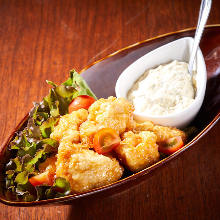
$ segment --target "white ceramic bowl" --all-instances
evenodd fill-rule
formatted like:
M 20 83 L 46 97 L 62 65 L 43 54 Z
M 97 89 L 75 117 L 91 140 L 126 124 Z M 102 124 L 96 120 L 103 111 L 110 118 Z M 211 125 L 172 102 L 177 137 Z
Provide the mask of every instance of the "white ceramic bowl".
M 154 50 L 148 53 L 137 60 L 125 69 L 121 74 L 116 83 L 115 91 L 117 97 L 122 97 L 127 98 L 127 94 L 130 89 L 138 78 L 148 69 L 154 68 L 162 64 L 168 63 L 173 60 L 188 62 L 190 54 L 194 39 L 190 37 L 185 37 L 169 43 Z M 191 105 L 185 109 L 177 113 L 172 113 L 168 115 L 158 116 L 150 115 L 145 113 L 141 113 L 136 111 L 134 113 L 134 117 L 137 121 L 142 122 L 148 120 L 153 121 L 154 123 L 166 126 L 174 126 L 178 128 L 182 128 L 188 125 L 195 117 L 201 107 L 204 98 L 207 78 L 206 67 L 203 55 L 199 47 L 196 57 L 194 69 L 197 71 L 196 80 L 196 85 L 197 89 L 195 99 Z

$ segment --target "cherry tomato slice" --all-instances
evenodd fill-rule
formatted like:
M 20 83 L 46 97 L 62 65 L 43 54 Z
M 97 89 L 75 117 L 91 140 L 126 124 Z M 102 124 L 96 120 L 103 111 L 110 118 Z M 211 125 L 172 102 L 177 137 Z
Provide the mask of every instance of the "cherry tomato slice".
M 169 155 L 170 155 L 178 150 L 183 147 L 184 144 L 182 138 L 179 136 L 175 137 L 169 139 L 164 143 L 160 143 L 159 146 L 158 150 L 163 153 Z
M 102 128 L 104 129 L 100 129 L 94 136 L 93 143 L 94 150 L 98 153 L 101 154 L 105 154 L 111 151 L 118 146 L 119 146 L 121 140 L 119 136 L 115 130 L 110 128 Z
M 30 178 L 29 181 L 33 186 L 46 185 L 52 186 L 54 181 L 54 174 L 52 174 L 48 171 L 46 171 Z
M 87 95 L 81 95 L 77 97 L 69 104 L 68 111 L 70 113 L 77 110 L 82 108 L 87 109 L 89 108 L 91 104 L 93 104 L 96 100 L 94 98 Z

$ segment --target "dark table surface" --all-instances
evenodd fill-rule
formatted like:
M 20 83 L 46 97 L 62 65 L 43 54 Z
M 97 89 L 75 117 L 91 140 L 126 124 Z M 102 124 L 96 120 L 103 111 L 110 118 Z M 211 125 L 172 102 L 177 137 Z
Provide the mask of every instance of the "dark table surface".
M 45 82 L 46 79 L 59 83 L 65 80 L 70 69 L 74 68 L 79 71 L 93 62 L 121 48 L 142 40 L 196 25 L 200 2 L 199 0 L 104 0 L 65 0 L 61 1 L 55 0 L 0 0 L 0 86 L 1 90 L 0 121 L 0 144 L 4 142 L 17 124 L 31 108 L 33 101 L 39 101 L 48 93 L 48 88 Z M 219 219 L 220 197 L 220 123 L 218 122 L 202 139 L 176 159 L 170 162 L 163 168 L 155 172 L 144 181 L 125 191 L 101 199 L 95 198 L 76 201 L 70 205 L 41 207 L 17 208 L 0 204 L 0 219 L 133 219 Z M 213 0 L 213 7 L 207 24 L 215 24 L 220 23 L 220 4 L 218 0 Z

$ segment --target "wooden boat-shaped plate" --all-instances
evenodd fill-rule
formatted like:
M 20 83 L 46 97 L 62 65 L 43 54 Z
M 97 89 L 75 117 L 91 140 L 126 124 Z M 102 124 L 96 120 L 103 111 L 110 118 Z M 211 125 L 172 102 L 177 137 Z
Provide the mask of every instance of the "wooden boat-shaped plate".
M 204 56 L 207 68 L 208 79 L 206 93 L 203 105 L 198 115 L 191 125 L 197 128 L 197 133 L 193 135 L 186 145 L 181 149 L 170 156 L 147 168 L 135 174 L 128 174 L 118 181 L 108 185 L 88 191 L 84 193 L 69 195 L 64 197 L 39 201 L 27 202 L 8 201 L 4 195 L 3 188 L 4 181 L 3 170 L 5 158 L 5 151 L 15 132 L 20 129 L 27 119 L 28 115 L 21 121 L 2 148 L 2 152 L 0 152 L 0 201 L 5 204 L 16 206 L 29 206 L 59 203 L 63 204 L 84 197 L 104 197 L 126 189 L 131 186 L 147 178 L 153 170 L 157 169 L 176 157 L 184 151 L 193 145 L 215 125 L 220 117 L 220 35 L 220 24 L 216 25 L 210 25 L 206 27 L 203 36 L 200 46 Z M 143 41 L 127 47 L 115 52 L 85 68 L 80 72 L 98 98 L 102 97 L 115 96 L 115 84 L 117 79 L 122 71 L 133 62 L 145 54 L 156 48 L 172 41 L 183 37 L 194 36 L 195 28 L 189 28 L 189 29 L 167 34 Z

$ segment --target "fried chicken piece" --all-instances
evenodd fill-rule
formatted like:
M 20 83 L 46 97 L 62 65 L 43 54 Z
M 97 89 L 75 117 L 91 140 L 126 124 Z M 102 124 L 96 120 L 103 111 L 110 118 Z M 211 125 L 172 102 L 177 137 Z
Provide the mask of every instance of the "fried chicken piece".
M 183 142 L 184 142 L 186 138 L 186 134 L 182 131 L 174 127 L 168 127 L 157 125 L 155 125 L 152 131 L 156 134 L 157 138 L 157 142 L 159 143 L 160 142 L 164 142 L 168 140 L 170 138 L 176 137 L 179 136 L 182 138 Z
M 127 132 L 125 132 L 122 137 L 122 141 L 121 141 L 119 146 L 115 149 L 115 151 L 122 162 L 128 169 L 134 172 L 140 171 L 141 170 L 151 165 L 159 160 L 159 156 L 158 147 L 156 143 L 156 139 L 157 139 L 156 135 L 152 132 L 147 131 L 143 131 L 136 134 L 131 131 Z
M 69 144 L 73 143 L 79 143 L 80 141 L 80 135 L 79 131 L 78 131 L 70 128 L 66 130 L 61 140 L 59 141 L 61 142 L 71 143 Z
M 84 149 L 83 144 L 74 144 L 70 145 L 66 144 L 61 144 L 58 150 L 57 161 L 56 166 L 56 177 L 64 177 L 70 183 L 72 192 L 74 193 L 87 191 L 91 189 L 109 184 L 120 179 L 123 173 L 123 168 L 115 158 L 108 157 L 97 153 L 92 150 Z
M 90 121 L 94 121 L 96 125 L 97 123 L 99 129 L 104 128 L 111 128 L 117 131 L 118 134 L 122 134 L 124 132 L 132 129 L 133 127 L 133 113 L 134 109 L 133 105 L 126 100 L 127 99 L 121 98 L 110 97 L 107 99 L 100 99 L 93 103 L 88 110 L 89 111 L 88 120 Z
M 98 123 L 97 125 L 94 121 L 90 121 L 86 120 L 88 121 L 83 122 L 80 127 L 79 129 L 80 133 L 80 137 L 81 143 L 86 144 L 90 144 L 91 146 L 93 142 L 93 138 L 95 134 L 99 129 Z
M 111 128 L 115 130 L 118 134 L 122 134 L 124 132 L 132 129 L 134 125 L 133 116 L 134 106 L 126 100 L 122 98 L 109 97 L 108 99 L 100 99 L 91 105 L 89 109 L 88 108 L 89 113 L 87 121 L 81 124 L 80 129 L 79 127 L 80 133 L 80 139 L 83 144 L 88 144 L 91 146 L 93 142 L 93 138 L 96 132 L 101 129 L 104 128 Z
M 152 131 L 154 127 L 154 126 L 153 122 L 149 121 L 144 121 L 146 122 L 140 123 L 134 122 L 134 126 L 133 130 L 136 132 L 143 131 Z
M 55 130 L 51 133 L 50 137 L 60 142 L 63 138 L 63 141 L 71 143 L 77 143 L 80 141 L 79 130 L 79 126 L 87 119 L 88 115 L 88 111 L 84 109 L 80 109 L 78 110 L 73 112 L 69 114 L 67 114 L 61 117 L 58 124 L 54 129 Z
M 174 127 L 167 127 L 158 125 L 154 125 L 151 121 L 147 121 L 143 123 L 139 123 L 135 122 L 134 131 L 138 132 L 143 131 L 150 131 L 154 133 L 157 137 L 157 143 L 165 142 L 166 141 L 170 138 L 180 136 L 184 142 L 186 139 L 186 134 L 182 131 Z

